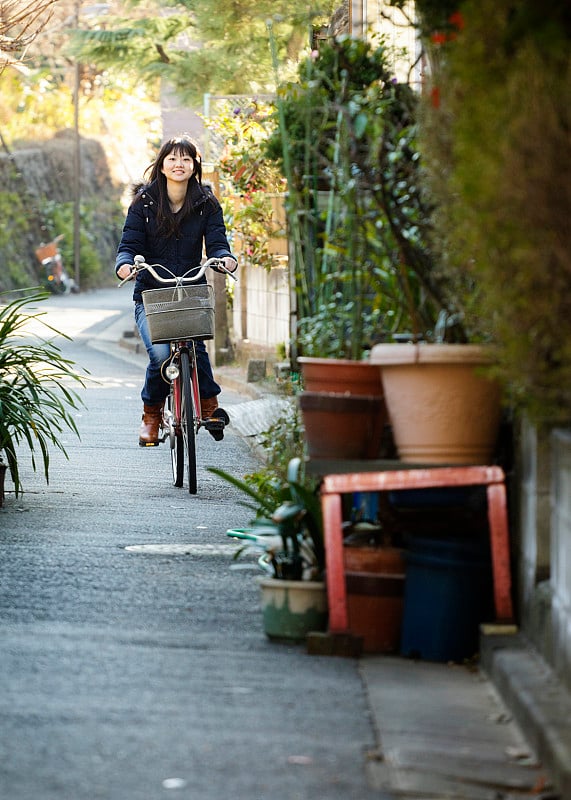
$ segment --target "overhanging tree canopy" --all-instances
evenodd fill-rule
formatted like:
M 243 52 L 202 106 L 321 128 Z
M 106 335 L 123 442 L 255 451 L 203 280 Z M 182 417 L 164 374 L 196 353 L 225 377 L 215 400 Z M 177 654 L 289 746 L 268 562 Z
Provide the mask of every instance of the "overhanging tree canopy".
M 296 62 L 299 52 L 311 43 L 311 31 L 328 20 L 336 0 L 323 0 L 318 7 L 310 7 L 300 0 L 237 0 L 229 4 L 226 0 L 172 0 L 167 5 L 153 1 L 144 4 L 145 17 L 140 17 L 144 0 L 131 0 L 134 16 L 115 19 L 112 28 L 107 23 L 104 30 L 80 31 L 76 33 L 76 50 L 83 59 L 109 69 L 127 70 L 138 77 L 152 82 L 163 77 L 184 101 L 196 102 L 207 92 L 226 94 L 253 94 L 274 90 L 274 81 L 268 40 L 267 21 L 271 19 L 283 65 Z

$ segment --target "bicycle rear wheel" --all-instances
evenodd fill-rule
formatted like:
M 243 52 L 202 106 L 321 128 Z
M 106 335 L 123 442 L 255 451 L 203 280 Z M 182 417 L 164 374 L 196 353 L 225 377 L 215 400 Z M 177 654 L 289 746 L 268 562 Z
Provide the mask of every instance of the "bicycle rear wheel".
M 189 494 L 196 494 L 197 488 L 196 448 L 195 435 L 195 426 L 194 422 L 195 414 L 192 392 L 192 383 L 190 357 L 188 350 L 182 350 L 180 359 L 181 373 L 181 391 L 182 395 L 181 410 L 181 421 L 182 435 L 186 457 L 188 488 Z

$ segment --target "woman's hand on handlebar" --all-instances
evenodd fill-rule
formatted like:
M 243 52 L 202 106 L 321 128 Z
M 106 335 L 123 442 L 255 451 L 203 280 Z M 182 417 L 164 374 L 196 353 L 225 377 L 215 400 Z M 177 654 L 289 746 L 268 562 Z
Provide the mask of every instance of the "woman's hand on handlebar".
M 128 280 L 134 272 L 135 268 L 133 264 L 124 264 L 119 267 L 116 274 L 122 280 Z
M 238 266 L 237 262 L 234 258 L 230 257 L 225 257 L 221 259 L 224 263 L 224 267 L 228 272 L 233 273 L 235 272 Z

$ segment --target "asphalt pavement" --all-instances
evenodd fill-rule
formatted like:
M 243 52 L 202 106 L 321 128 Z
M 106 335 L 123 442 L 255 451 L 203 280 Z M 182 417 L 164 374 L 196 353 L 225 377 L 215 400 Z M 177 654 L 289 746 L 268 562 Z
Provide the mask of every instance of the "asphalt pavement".
M 66 434 L 67 459 L 53 452 L 48 486 L 23 458 L 24 495 L 16 499 L 8 481 L 6 504 L 0 512 L 0 797 L 12 800 L 151 800 L 174 797 L 208 800 L 328 800 L 408 797 L 489 799 L 548 796 L 551 778 L 485 673 L 473 665 L 432 664 L 389 656 L 364 656 L 359 659 L 308 655 L 305 646 L 268 642 L 262 631 L 255 560 L 232 561 L 237 545 L 225 535 L 228 528 L 247 526 L 250 517 L 235 489 L 205 469 L 210 465 L 243 475 L 260 463 L 248 439 L 247 420 L 271 412 L 272 402 L 239 380 L 231 370 L 221 373 L 224 406 L 238 421 L 218 444 L 204 430 L 198 434 L 198 495 L 171 486 L 169 453 L 164 446 L 145 450 L 136 446 L 144 356 L 120 345 L 124 330 L 132 330 L 129 293 L 111 289 L 50 299 L 44 307 L 49 322 L 73 338 L 60 340 L 63 352 L 90 373 L 77 421 L 82 439 Z

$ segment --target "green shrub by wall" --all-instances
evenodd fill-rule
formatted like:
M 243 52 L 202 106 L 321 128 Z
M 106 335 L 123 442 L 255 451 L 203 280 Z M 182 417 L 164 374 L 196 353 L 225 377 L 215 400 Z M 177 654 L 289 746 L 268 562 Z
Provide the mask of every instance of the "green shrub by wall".
M 499 373 L 517 405 L 526 409 L 536 420 L 571 418 L 571 223 L 571 21 L 566 4 L 548 3 L 540 7 L 531 0 L 515 4 L 509 0 L 469 0 L 459 5 L 462 13 L 460 28 L 439 49 L 427 125 L 427 146 L 433 156 L 441 202 L 440 227 L 447 268 L 456 273 L 458 290 L 464 293 L 468 329 L 491 337 L 498 347 Z
M 23 250 L 22 245 L 26 240 L 29 234 L 30 220 L 27 215 L 25 205 L 20 195 L 15 192 L 0 192 L 0 255 L 1 259 L 0 280 L 0 289 L 18 289 L 37 284 L 37 276 L 30 263 L 28 258 L 22 257 Z

